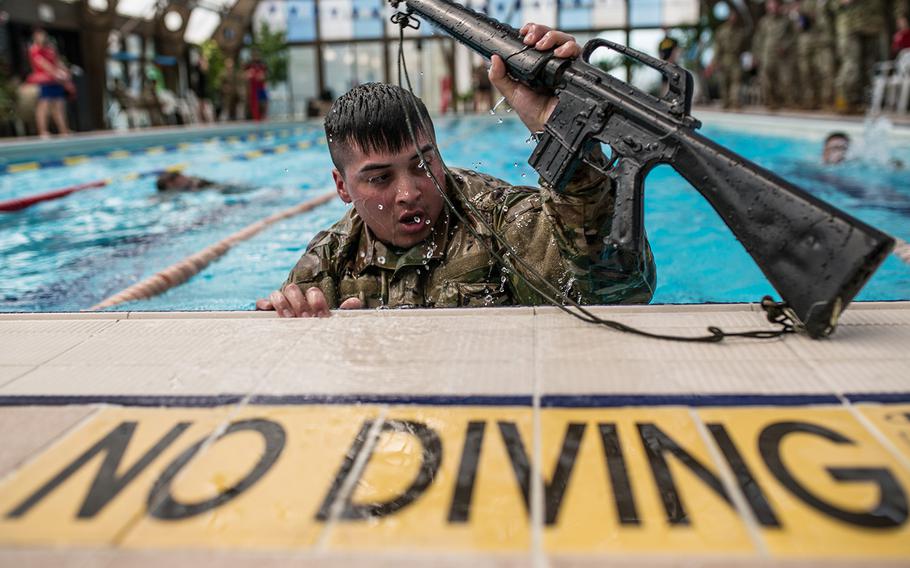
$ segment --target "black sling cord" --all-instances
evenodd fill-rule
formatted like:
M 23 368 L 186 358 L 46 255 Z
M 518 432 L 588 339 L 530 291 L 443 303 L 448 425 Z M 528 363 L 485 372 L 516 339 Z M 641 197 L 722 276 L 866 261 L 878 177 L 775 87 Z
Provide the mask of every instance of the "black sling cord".
M 492 257 L 515 274 L 536 293 L 552 305 L 584 322 L 607 327 L 622 332 L 658 339 L 683 342 L 698 342 L 717 343 L 728 337 L 739 337 L 757 339 L 771 339 L 795 332 L 795 327 L 787 312 L 786 304 L 776 302 L 769 296 L 765 296 L 760 303 L 770 321 L 781 326 L 780 330 L 759 330 L 740 332 L 726 332 L 715 326 L 707 327 L 709 335 L 699 336 L 682 336 L 658 334 L 638 329 L 617 321 L 600 318 L 585 308 L 544 277 L 515 251 L 492 227 L 482 213 L 461 193 L 462 200 L 476 219 L 487 229 L 499 245 L 506 249 L 506 255 L 515 259 L 520 266 L 536 280 L 557 294 L 563 301 L 545 292 L 514 268 L 510 261 L 502 256 L 477 233 L 437 180 L 423 154 L 409 114 L 405 108 L 405 121 L 421 163 L 448 207 L 464 225 L 476 240 L 484 245 Z M 403 52 L 404 31 L 406 27 L 417 28 L 411 22 L 412 16 L 399 12 L 393 16 L 393 22 L 399 24 L 398 75 L 399 86 L 404 87 L 403 77 L 410 93 L 414 95 Z M 441 157 L 438 149 L 434 144 L 433 151 L 444 167 L 446 177 L 456 191 L 461 191 Z M 416 103 L 412 102 L 422 130 L 429 134 Z M 408 104 L 402 99 L 402 105 Z

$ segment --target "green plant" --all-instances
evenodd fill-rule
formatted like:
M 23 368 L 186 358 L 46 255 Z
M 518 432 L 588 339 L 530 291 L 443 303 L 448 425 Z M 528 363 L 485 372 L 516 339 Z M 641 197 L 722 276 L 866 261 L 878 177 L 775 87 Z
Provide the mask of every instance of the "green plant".
M 207 75 L 208 89 L 210 93 L 220 93 L 221 86 L 223 81 L 224 67 L 225 56 L 217 42 L 213 39 L 208 39 L 200 46 L 203 54 L 208 62 L 208 71 Z
M 263 22 L 257 35 L 251 47 L 258 50 L 262 59 L 268 70 L 268 82 L 272 84 L 281 83 L 287 81 L 288 75 L 288 52 L 285 32 L 272 32 L 267 24 Z

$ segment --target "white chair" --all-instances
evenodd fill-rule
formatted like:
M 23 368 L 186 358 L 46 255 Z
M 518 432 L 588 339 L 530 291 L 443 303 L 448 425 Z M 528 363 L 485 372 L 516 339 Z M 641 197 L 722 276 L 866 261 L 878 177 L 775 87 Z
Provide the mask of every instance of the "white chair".
M 895 112 L 899 114 L 907 114 L 910 101 L 910 49 L 903 49 L 897 56 L 894 61 L 880 62 L 875 65 L 875 73 L 872 89 L 872 100 L 869 111 L 873 114 L 878 114 L 884 111 Z

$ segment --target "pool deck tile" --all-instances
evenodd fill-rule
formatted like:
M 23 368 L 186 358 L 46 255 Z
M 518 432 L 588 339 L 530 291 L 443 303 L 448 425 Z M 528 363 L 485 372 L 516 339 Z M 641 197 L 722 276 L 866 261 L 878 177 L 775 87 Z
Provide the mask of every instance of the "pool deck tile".
M 910 302 L 852 305 L 835 336 L 821 342 L 798 336 L 759 341 L 732 338 L 721 344 L 693 344 L 658 341 L 586 325 L 551 308 L 339 312 L 329 319 L 279 320 L 270 313 L 165 314 L 122 312 L 114 319 L 68 315 L 0 318 L 0 417 L 0 475 L 17 496 L 34 490 L 37 470 L 62 468 L 118 424 L 138 420 L 142 447 L 182 420 L 193 428 L 114 502 L 104 524 L 91 534 L 75 523 L 48 524 L 54 509 L 83 499 L 87 471 L 23 521 L 35 531 L 45 527 L 64 543 L 95 544 L 96 548 L 0 548 L 0 565 L 71 566 L 242 564 L 328 566 L 340 564 L 482 566 L 815 566 L 869 566 L 869 559 L 832 561 L 811 555 L 828 555 L 824 532 L 806 533 L 813 554 L 729 508 L 744 502 L 705 424 L 725 424 L 777 508 L 793 499 L 761 468 L 754 444 L 757 433 L 775 420 L 814 421 L 840 430 L 859 442 L 819 454 L 797 454 L 806 477 L 834 499 L 863 496 L 859 481 L 846 489 L 823 473 L 828 463 L 889 465 L 898 479 L 910 486 L 907 428 L 892 421 L 910 404 L 850 404 L 843 393 L 910 393 Z M 214 443 L 220 432 L 246 417 L 283 424 L 293 438 L 279 466 L 244 498 L 212 515 L 182 521 L 171 534 L 163 523 L 141 514 L 153 479 L 186 448 L 203 435 L 199 459 L 210 466 L 180 476 L 176 495 L 184 500 L 199 499 L 241 475 L 226 455 L 256 456 L 256 437 Z M 649 471 L 655 465 L 640 424 L 662 430 L 721 480 L 736 502 L 728 505 L 701 480 L 674 468 L 698 527 L 668 531 Z M 713 324 L 730 331 L 771 328 L 756 305 L 593 307 L 598 315 L 657 333 L 697 335 Z M 337 522 L 345 501 L 380 502 L 401 485 L 399 471 L 417 472 L 425 460 L 411 433 L 395 434 L 394 425 L 428 424 L 443 442 L 438 478 L 420 500 L 392 518 L 364 524 Z M 617 426 L 645 524 L 639 529 L 617 526 L 603 460 L 609 424 Z M 486 424 L 471 523 L 461 525 L 444 522 L 467 459 L 470 431 Z M 356 476 L 336 494 L 327 524 L 314 525 L 311 514 L 333 480 L 345 479 L 339 464 L 356 430 L 368 428 Z M 572 489 L 564 495 L 561 526 L 543 523 L 555 470 L 576 462 L 567 452 L 578 452 Z M 842 545 L 848 553 L 905 554 L 898 534 L 873 537 L 845 529 Z M 517 484 L 521 445 L 543 478 L 530 477 L 525 505 Z M 217 546 L 225 532 L 237 531 L 229 546 L 271 550 L 187 550 L 187 546 Z M 99 404 L 119 396 L 148 399 L 153 408 Z M 798 406 L 776 410 L 759 401 L 792 396 Z M 687 408 L 701 398 L 732 401 L 715 408 Z M 817 514 L 801 505 L 805 519 L 793 526 L 812 529 Z M 205 401 L 200 409 L 167 405 L 180 398 Z M 571 428 L 585 428 L 584 444 L 567 442 Z M 25 406 L 29 396 L 47 396 L 48 407 Z M 39 533 L 25 531 L 19 543 L 42 542 Z M 458 402 L 471 396 L 489 399 L 481 403 Z M 337 405 L 305 403 L 310 396 Z M 666 556 L 651 556 L 656 541 Z M 611 397 L 628 407 L 609 409 Z M 779 510 L 794 516 L 799 504 Z M 268 536 L 257 547 L 257 530 Z M 510 534 L 487 538 L 503 528 Z

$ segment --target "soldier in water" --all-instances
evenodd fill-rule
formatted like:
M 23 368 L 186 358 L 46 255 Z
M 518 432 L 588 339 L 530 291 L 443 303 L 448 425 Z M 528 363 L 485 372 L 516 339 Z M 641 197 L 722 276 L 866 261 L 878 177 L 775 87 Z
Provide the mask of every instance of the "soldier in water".
M 327 316 L 333 308 L 486 306 L 546 303 L 546 299 L 537 290 L 547 290 L 547 282 L 562 291 L 548 294 L 561 299 L 561 292 L 581 303 L 647 303 L 655 287 L 655 265 L 646 240 L 639 255 L 621 255 L 606 243 L 616 195 L 610 179 L 589 165 L 580 166 L 565 189 L 558 193 L 547 188 L 517 187 L 479 172 L 453 168 L 449 176 L 437 151 L 435 131 L 424 104 L 401 87 L 375 83 L 357 86 L 336 101 L 324 124 L 334 168 L 332 173 L 339 197 L 353 208 L 330 228 L 315 236 L 281 288 L 255 303 L 258 310 L 276 310 L 281 317 Z M 503 60 L 494 55 L 488 76 L 531 132 L 541 131 L 557 102 L 554 96 L 539 94 L 508 78 Z M 558 57 L 575 58 L 582 52 L 572 36 L 540 25 L 527 24 L 520 30 L 525 44 L 540 50 L 554 49 Z M 599 146 L 592 147 L 586 159 L 603 171 L 606 161 Z M 411 123 L 417 139 L 416 147 L 407 123 Z

